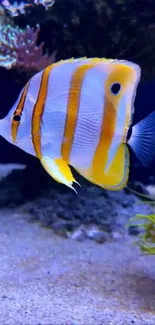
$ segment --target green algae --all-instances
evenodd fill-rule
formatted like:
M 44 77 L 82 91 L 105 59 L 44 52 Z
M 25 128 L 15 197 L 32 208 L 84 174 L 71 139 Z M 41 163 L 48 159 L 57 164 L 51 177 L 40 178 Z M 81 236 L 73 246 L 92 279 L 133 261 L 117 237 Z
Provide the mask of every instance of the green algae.
M 140 232 L 139 236 L 138 234 L 138 240 L 134 243 L 137 245 L 138 245 L 142 252 L 147 254 L 150 255 L 155 255 L 155 213 L 147 215 L 141 214 L 137 214 L 134 217 L 130 218 L 129 223 L 128 222 L 127 226 L 133 225 L 139 228 Z M 155 201 L 154 200 L 150 201 L 151 200 L 151 196 L 142 194 L 135 191 L 133 191 L 134 193 L 139 195 L 142 199 L 146 199 L 147 200 L 142 200 L 143 203 L 155 205 Z M 138 223 L 135 222 L 140 222 Z

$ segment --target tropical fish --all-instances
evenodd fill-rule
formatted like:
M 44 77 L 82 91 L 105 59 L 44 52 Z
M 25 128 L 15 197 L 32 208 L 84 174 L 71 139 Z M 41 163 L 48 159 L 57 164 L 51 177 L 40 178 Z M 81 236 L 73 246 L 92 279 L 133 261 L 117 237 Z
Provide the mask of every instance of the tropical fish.
M 49 66 L 31 78 L 22 90 L 16 102 L 6 117 L 0 121 L 0 133 L 5 139 L 28 153 L 37 157 L 47 172 L 57 181 L 74 189 L 73 183 L 76 182 L 69 165 L 76 169 L 80 174 L 90 181 L 106 189 L 113 190 L 122 189 L 127 183 L 129 175 L 130 160 L 129 145 L 144 165 L 148 166 L 155 155 L 155 111 L 141 121 L 131 129 L 134 110 L 134 102 L 137 86 L 140 80 L 141 70 L 137 64 L 124 60 L 97 58 L 81 58 L 77 59 L 62 60 Z M 129 129 L 131 134 L 129 138 Z

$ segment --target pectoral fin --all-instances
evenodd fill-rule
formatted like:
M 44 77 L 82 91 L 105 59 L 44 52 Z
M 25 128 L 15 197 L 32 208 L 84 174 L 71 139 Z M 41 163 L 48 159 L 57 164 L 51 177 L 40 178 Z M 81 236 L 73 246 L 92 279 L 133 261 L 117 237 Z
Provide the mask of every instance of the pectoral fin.
M 58 182 L 66 185 L 71 188 L 76 192 L 76 191 L 72 185 L 73 185 L 73 181 L 74 182 L 78 184 L 73 176 L 69 166 L 68 165 L 62 158 L 53 159 L 48 156 L 43 156 L 41 160 L 40 159 L 41 163 L 50 176 L 51 176 Z

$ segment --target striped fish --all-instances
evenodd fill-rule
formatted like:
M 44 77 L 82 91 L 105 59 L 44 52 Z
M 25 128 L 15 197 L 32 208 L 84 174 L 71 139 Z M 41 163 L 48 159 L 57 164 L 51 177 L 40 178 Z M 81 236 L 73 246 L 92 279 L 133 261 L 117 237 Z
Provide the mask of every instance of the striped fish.
M 128 180 L 130 159 L 128 146 L 130 146 L 144 165 L 148 166 L 155 155 L 155 111 L 131 129 L 135 95 L 141 72 L 140 67 L 136 64 L 128 61 L 100 58 L 82 58 L 76 59 L 62 60 L 49 66 L 31 78 L 22 90 L 16 102 L 6 117 L 0 121 L 0 133 L 5 139 L 32 155 L 37 157 L 47 172 L 57 181 L 74 189 L 73 185 L 76 181 L 70 169 L 69 165 L 73 166 L 80 174 L 93 183 L 110 190 L 118 190 L 123 188 Z M 131 134 L 128 140 L 129 129 Z

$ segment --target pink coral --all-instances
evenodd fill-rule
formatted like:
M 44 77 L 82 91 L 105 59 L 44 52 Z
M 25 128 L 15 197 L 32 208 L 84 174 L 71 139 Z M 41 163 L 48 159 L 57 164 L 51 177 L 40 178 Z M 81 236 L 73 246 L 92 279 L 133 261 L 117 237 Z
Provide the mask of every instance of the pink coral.
M 39 71 L 43 69 L 47 66 L 51 64 L 55 61 L 55 57 L 56 51 L 50 56 L 47 54 L 43 55 L 43 47 L 44 43 L 43 42 L 37 47 L 36 43 L 40 29 L 40 25 L 37 25 L 36 30 L 28 25 L 24 31 L 17 26 L 4 25 L 0 26 L 0 27 L 0 65 L 8 69 L 13 67 L 20 68 Z

